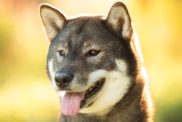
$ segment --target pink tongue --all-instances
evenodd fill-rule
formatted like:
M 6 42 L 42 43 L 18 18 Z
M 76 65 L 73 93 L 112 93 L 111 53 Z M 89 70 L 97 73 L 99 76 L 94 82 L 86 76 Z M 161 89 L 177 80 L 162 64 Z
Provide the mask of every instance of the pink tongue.
M 77 114 L 79 112 L 81 100 L 83 99 L 84 95 L 84 93 L 83 92 L 77 93 L 72 93 L 70 92 L 69 94 L 69 92 L 65 94 L 62 101 L 62 113 L 65 115 L 69 116 L 73 116 Z

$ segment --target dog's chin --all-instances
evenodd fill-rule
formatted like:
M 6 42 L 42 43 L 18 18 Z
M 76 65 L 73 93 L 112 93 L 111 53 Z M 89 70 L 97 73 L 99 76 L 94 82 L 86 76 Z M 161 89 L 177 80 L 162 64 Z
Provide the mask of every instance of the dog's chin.
M 91 106 L 94 102 L 96 98 L 96 97 L 101 90 L 104 85 L 105 81 L 105 78 L 103 78 L 95 82 L 93 86 L 92 86 L 85 91 L 84 99 L 81 101 L 80 107 L 81 109 L 84 108 Z

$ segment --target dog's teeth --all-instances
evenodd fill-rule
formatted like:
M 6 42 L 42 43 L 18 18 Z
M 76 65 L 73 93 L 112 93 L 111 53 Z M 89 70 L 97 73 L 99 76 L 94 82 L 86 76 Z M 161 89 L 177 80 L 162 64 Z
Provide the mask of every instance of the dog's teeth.
M 85 94 L 85 97 L 88 98 L 96 93 L 103 85 L 103 80 L 99 80 L 101 81 L 96 82 L 96 84 L 88 89 Z
M 92 91 L 93 88 L 90 88 L 89 91 Z

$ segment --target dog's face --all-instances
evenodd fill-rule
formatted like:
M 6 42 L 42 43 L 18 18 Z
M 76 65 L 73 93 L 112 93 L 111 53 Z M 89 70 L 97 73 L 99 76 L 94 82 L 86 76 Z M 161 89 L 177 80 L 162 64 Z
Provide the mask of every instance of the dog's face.
M 47 64 L 48 72 L 49 76 L 53 83 L 55 87 L 63 96 L 63 114 L 72 116 L 78 113 L 78 111 L 85 113 L 105 112 L 112 106 L 120 100 L 126 93 L 128 88 L 131 84 L 131 77 L 134 73 L 136 59 L 135 58 L 130 45 L 130 42 L 132 34 L 131 20 L 129 16 L 128 12 L 124 4 L 118 2 L 113 5 L 106 19 L 102 19 L 102 18 L 98 16 L 94 17 L 80 17 L 73 19 L 68 19 L 60 12 L 56 9 L 50 6 L 46 5 L 41 5 L 41 15 L 48 37 L 51 42 L 48 53 Z M 74 103 L 74 106 L 70 105 Z

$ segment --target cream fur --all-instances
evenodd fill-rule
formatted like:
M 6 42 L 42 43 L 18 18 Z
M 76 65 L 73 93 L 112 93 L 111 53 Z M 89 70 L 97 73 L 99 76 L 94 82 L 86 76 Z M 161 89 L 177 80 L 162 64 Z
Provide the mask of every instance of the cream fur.
M 51 80 L 53 84 L 53 86 L 56 90 L 57 88 L 57 87 L 55 83 L 54 78 L 55 74 L 53 66 L 53 60 L 50 60 L 48 63 L 48 68 L 50 75 Z
M 130 78 L 126 75 L 127 69 L 127 65 L 124 61 L 120 60 L 116 60 L 116 62 L 118 70 L 109 72 L 105 70 L 98 70 L 90 74 L 89 80 L 90 82 L 99 80 L 100 78 L 104 76 L 106 79 L 105 83 L 103 87 L 96 98 L 95 102 L 90 107 L 81 109 L 80 112 L 83 113 L 90 113 L 94 114 L 98 113 L 103 114 L 109 111 L 110 108 L 114 105 L 120 100 L 122 99 L 127 92 L 129 87 L 131 83 Z

